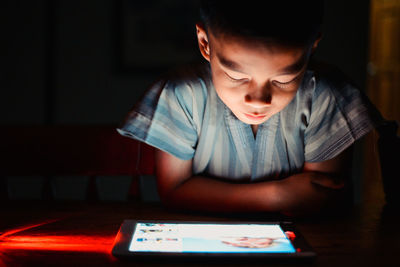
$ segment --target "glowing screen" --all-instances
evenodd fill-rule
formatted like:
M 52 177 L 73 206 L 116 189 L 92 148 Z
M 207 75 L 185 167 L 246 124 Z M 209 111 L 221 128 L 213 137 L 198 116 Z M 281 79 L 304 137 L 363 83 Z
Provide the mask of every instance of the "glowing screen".
M 193 253 L 290 253 L 294 253 L 295 249 L 281 228 L 278 224 L 217 224 L 181 223 L 177 224 L 171 223 L 137 223 L 130 245 L 129 250 L 135 252 L 170 252 Z

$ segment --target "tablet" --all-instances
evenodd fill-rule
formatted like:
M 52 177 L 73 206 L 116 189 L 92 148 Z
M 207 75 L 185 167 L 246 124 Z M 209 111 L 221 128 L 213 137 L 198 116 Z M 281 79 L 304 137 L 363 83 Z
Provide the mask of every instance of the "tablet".
M 312 258 L 317 255 L 292 223 L 280 222 L 263 223 L 251 222 L 200 222 L 178 221 L 145 221 L 125 220 L 121 225 L 113 246 L 112 253 L 115 256 L 130 256 L 134 257 L 159 256 L 188 257 L 192 256 L 219 257 L 261 257 L 284 258 Z

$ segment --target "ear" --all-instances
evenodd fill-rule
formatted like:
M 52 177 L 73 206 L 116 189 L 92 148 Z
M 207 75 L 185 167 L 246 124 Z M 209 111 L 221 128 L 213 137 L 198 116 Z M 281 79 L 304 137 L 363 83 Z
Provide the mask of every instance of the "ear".
M 208 36 L 203 25 L 199 23 L 197 23 L 196 26 L 198 43 L 200 51 L 203 57 L 208 61 L 210 61 L 210 48 L 209 43 Z
M 319 32 L 317 37 L 316 40 L 315 39 L 313 46 L 312 44 L 312 49 L 311 53 L 313 54 L 318 46 L 318 45 L 322 38 L 322 34 L 323 33 Z

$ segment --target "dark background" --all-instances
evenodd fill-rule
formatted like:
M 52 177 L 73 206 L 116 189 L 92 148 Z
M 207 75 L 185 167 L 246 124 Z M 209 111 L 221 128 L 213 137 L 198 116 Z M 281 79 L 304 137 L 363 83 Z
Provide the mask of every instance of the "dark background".
M 150 84 L 166 70 L 185 62 L 200 58 L 195 38 L 196 5 L 198 1 L 160 0 L 133 1 L 125 0 L 7 0 L 1 2 L 0 9 L 1 24 L 0 67 L 0 126 L 29 125 L 117 125 Z M 369 1 L 326 0 L 326 12 L 323 38 L 316 53 L 316 58 L 335 65 L 342 70 L 364 91 L 366 84 L 366 71 L 368 50 Z M 40 179 L 9 179 L 9 193 L 17 197 L 23 196 L 36 197 L 41 193 L 31 193 L 39 187 Z M 74 198 L 85 195 L 78 183 L 85 183 L 85 179 L 79 179 L 74 182 L 68 178 L 61 178 L 56 181 L 63 190 L 70 190 Z M 130 185 L 128 176 L 118 179 L 111 179 L 115 189 L 111 190 L 103 178 L 103 187 L 108 189 L 108 193 L 118 195 L 117 191 Z M 360 167 L 354 171 L 356 177 L 360 177 Z M 155 188 L 150 179 L 150 187 Z M 115 186 L 116 181 L 121 185 Z
M 190 10 L 190 4 L 198 1 L 174 1 L 68 0 L 37 0 L 33 1 L 21 0 L 7 0 L 2 2 L 0 10 L 2 21 L 1 25 L 0 124 L 117 124 L 150 83 L 172 64 L 175 57 L 178 63 L 188 55 L 199 55 L 195 42 L 192 48 L 195 32 L 191 17 L 182 15 L 184 10 Z M 326 0 L 325 35 L 317 51 L 316 57 L 339 67 L 363 89 L 365 85 L 367 60 L 369 1 Z M 166 44 L 175 47 L 164 54 L 153 50 L 159 45 L 160 49 Z M 140 55 L 135 63 L 134 52 Z M 141 17 L 135 21 L 135 14 Z M 147 64 L 143 58 L 148 58 Z M 173 21 L 166 25 L 166 21 Z M 183 37 L 178 36 L 181 31 Z M 129 45 L 133 46 L 131 51 Z

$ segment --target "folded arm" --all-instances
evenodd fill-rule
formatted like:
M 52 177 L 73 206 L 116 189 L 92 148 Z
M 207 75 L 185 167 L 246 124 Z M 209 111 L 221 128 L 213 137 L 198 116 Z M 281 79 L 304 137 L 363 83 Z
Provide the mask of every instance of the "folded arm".
M 170 206 L 185 209 L 212 211 L 237 212 L 257 212 L 261 211 L 272 212 L 280 212 L 288 214 L 308 213 L 321 209 L 327 201 L 336 195 L 345 186 L 351 163 L 352 149 L 348 149 L 335 158 L 330 160 L 318 163 L 305 163 L 303 172 L 278 181 L 269 181 L 253 183 L 231 183 L 227 181 L 203 176 L 194 176 L 192 172 L 192 160 L 184 161 L 157 149 L 156 156 L 156 171 L 159 194 L 163 202 Z

